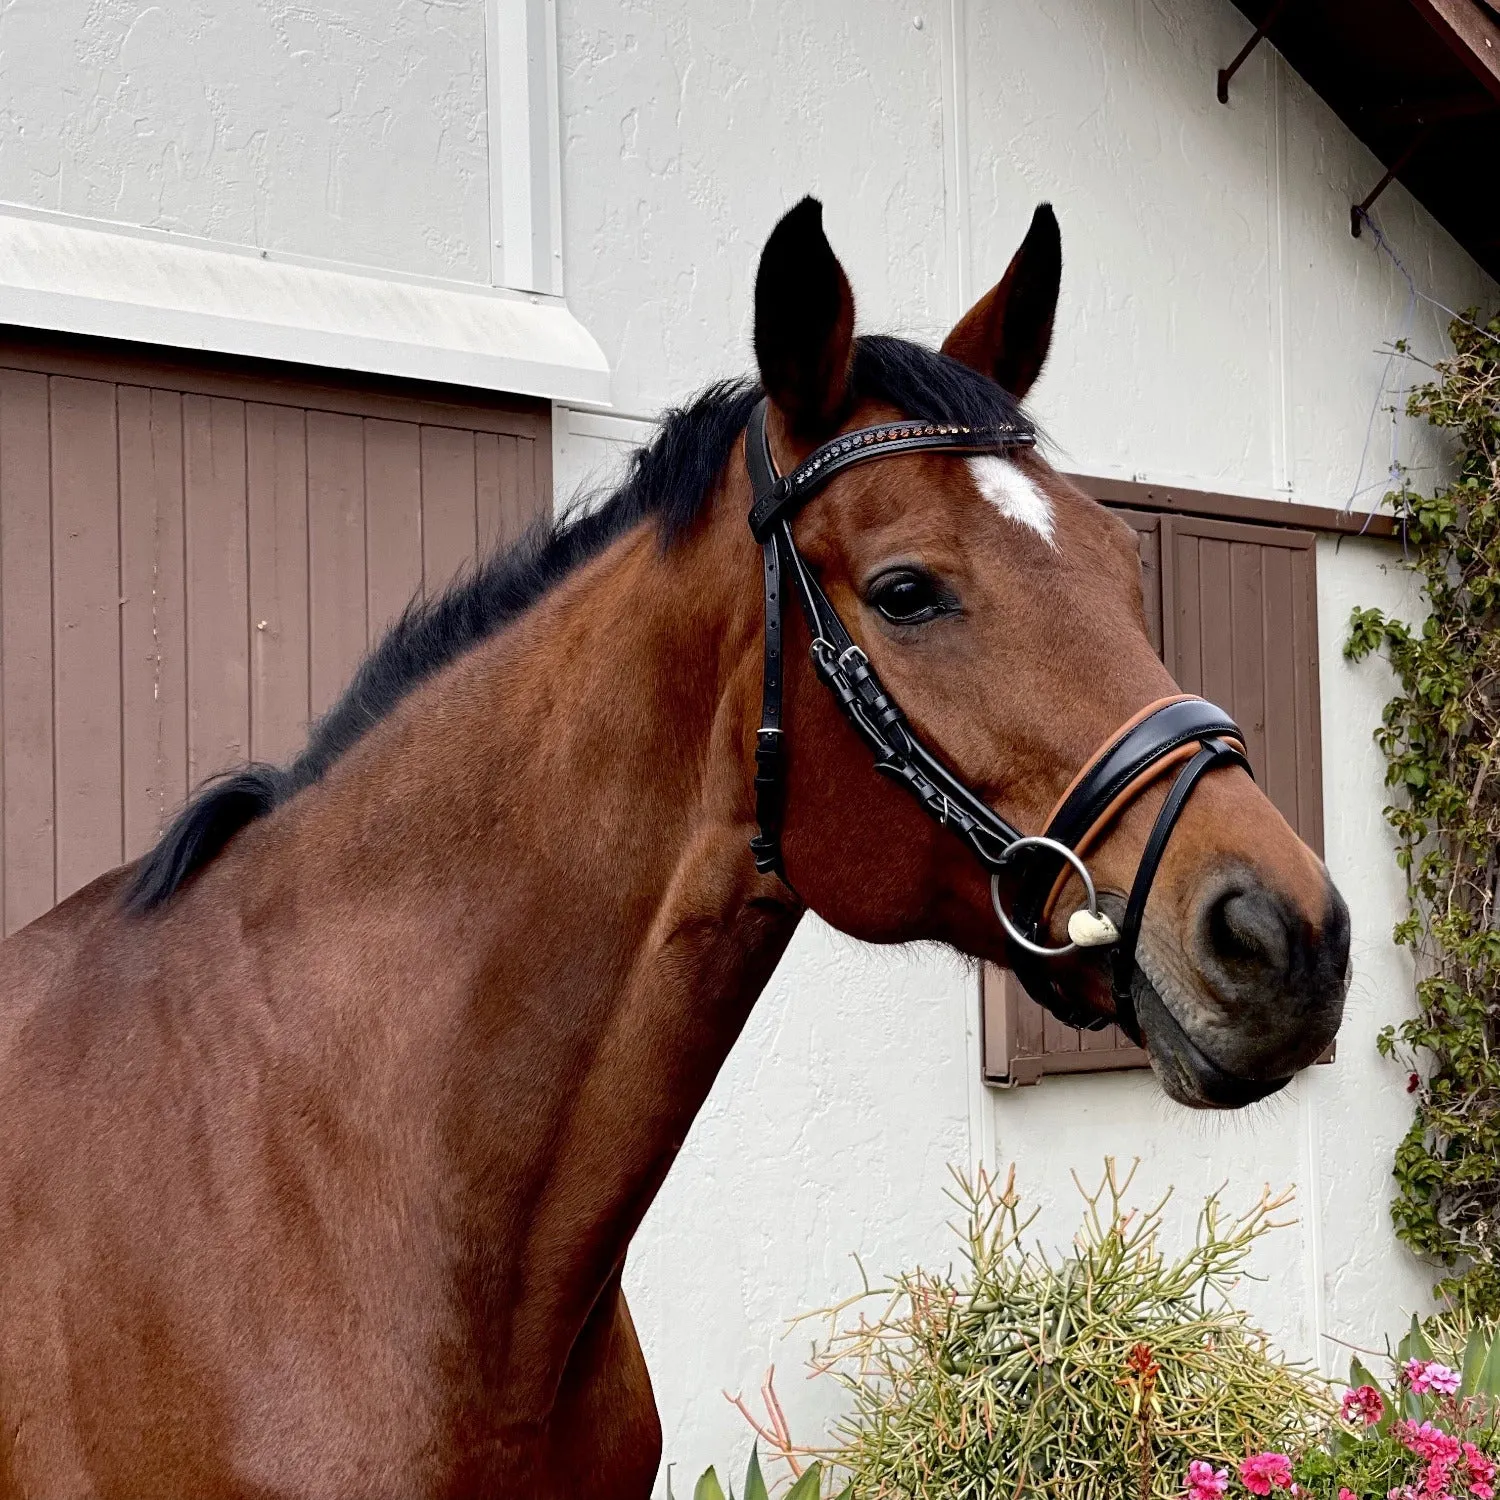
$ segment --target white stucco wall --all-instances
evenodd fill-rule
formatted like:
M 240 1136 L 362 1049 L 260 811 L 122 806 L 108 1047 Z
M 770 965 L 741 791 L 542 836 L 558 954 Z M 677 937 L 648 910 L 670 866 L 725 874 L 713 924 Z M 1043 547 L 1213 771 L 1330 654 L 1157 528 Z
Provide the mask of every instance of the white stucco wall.
M 1392 447 L 1381 384 L 1408 380 L 1383 347 L 1404 334 L 1424 356 L 1440 351 L 1446 315 L 1419 301 L 1370 238 L 1351 239 L 1347 214 L 1382 169 L 1269 48 L 1238 75 L 1228 109 L 1214 100 L 1214 73 L 1249 31 L 1227 0 L 1094 0 L 774 3 L 742 12 L 702 0 L 560 0 L 565 252 L 571 304 L 605 349 L 614 370 L 615 415 L 557 413 L 558 484 L 601 480 L 646 429 L 632 421 L 749 362 L 749 295 L 758 249 L 773 220 L 803 192 L 816 192 L 856 290 L 863 327 L 934 336 L 1001 273 L 1039 199 L 1054 202 L 1064 231 L 1064 290 L 1052 360 L 1031 401 L 1064 468 L 1328 505 L 1377 499 Z M 1337 1061 L 1238 1117 L 1197 1117 L 1172 1107 L 1142 1074 L 1058 1079 L 1004 1094 L 977 1083 L 976 978 L 947 956 L 862 949 L 809 919 L 756 1011 L 633 1250 L 626 1282 L 653 1371 L 679 1495 L 709 1461 L 740 1471 L 750 1435 L 720 1391 L 754 1393 L 771 1363 L 794 1431 L 816 1438 L 834 1393 L 802 1378 L 808 1335 L 785 1321 L 856 1288 L 855 1251 L 873 1273 L 948 1255 L 946 1164 L 1015 1162 L 1047 1237 L 1070 1234 L 1078 1214 L 1069 1171 L 1097 1179 L 1104 1153 L 1141 1158 L 1140 1198 L 1174 1185 L 1176 1222 L 1186 1225 L 1215 1186 L 1242 1205 L 1266 1182 L 1298 1188 L 1300 1222 L 1266 1244 L 1246 1298 L 1288 1349 L 1336 1368 L 1344 1357 L 1334 1339 L 1374 1343 L 1423 1300 L 1427 1279 L 1391 1235 L 1387 1210 L 1391 1153 L 1410 1116 L 1401 1072 L 1375 1055 L 1374 1035 L 1410 1005 L 1410 972 L 1388 938 L 1400 904 L 1373 731 L 1390 684 L 1379 662 L 1350 668 L 1339 652 L 1351 605 L 1413 606 L 1388 545 L 1319 544 L 1327 857 L 1354 913 L 1355 979 Z M 1496 288 L 1400 188 L 1388 190 L 1377 216 L 1423 292 L 1453 307 L 1500 300 Z M 1400 456 L 1421 466 L 1435 461 L 1425 436 L 1399 421 Z
M 12 0 L 0 9 L 0 201 L 309 256 L 472 281 L 490 279 L 484 0 L 342 0 L 335 6 L 306 6 L 291 0 L 169 0 Z

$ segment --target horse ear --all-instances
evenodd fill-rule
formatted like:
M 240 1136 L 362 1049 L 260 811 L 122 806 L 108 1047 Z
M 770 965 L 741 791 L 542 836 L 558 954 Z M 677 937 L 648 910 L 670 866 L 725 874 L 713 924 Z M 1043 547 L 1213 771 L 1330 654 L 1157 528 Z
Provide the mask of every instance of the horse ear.
M 754 348 L 763 386 L 795 433 L 818 437 L 835 427 L 847 404 L 853 343 L 854 302 L 849 283 L 823 231 L 821 203 L 806 196 L 779 221 L 763 248 L 755 284 Z
M 1018 399 L 1024 397 L 1040 373 L 1050 347 L 1061 278 L 1061 247 L 1059 226 L 1050 204 L 1038 205 L 1027 234 L 1000 282 L 959 321 L 942 344 L 942 352 L 989 376 Z

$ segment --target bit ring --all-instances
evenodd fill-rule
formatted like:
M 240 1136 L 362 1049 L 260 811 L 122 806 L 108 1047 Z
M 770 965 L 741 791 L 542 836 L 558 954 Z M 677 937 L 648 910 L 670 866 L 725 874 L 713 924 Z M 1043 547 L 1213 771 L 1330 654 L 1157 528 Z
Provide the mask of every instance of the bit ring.
M 1007 862 L 1017 852 L 1029 847 L 1045 848 L 1063 859 L 1081 879 L 1086 893 L 1086 910 L 1093 916 L 1099 916 L 1096 891 L 1090 872 L 1079 855 L 1069 846 L 1045 836 L 1027 836 L 1009 845 L 1001 856 L 1001 863 Z M 1000 896 L 1000 870 L 991 875 L 990 890 L 993 909 L 1007 935 L 1017 946 L 1034 956 L 1049 959 L 1059 958 L 1075 951 L 1078 945 L 1072 941 L 1060 946 L 1048 946 L 1037 943 L 1020 931 L 1004 909 Z

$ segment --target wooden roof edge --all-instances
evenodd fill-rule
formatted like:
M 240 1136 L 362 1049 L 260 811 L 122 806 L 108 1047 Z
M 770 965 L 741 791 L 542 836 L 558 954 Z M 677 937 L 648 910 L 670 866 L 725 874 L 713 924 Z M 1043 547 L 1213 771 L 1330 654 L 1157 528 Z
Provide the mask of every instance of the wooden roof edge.
M 1398 535 L 1397 524 L 1391 515 L 1304 504 L 1297 502 L 1231 495 L 1135 481 L 1126 481 L 1079 474 L 1067 474 L 1069 480 L 1101 502 L 1138 509 L 1309 530 L 1332 535 L 1364 536 L 1389 539 Z
M 1493 97 L 1500 102 L 1500 24 L 1472 0 L 1408 0 Z

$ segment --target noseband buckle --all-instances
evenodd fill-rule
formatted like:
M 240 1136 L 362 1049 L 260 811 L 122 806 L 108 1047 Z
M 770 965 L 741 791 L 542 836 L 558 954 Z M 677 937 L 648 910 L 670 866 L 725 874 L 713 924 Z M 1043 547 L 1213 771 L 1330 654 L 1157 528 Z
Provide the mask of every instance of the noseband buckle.
M 960 836 L 990 873 L 991 904 L 1012 948 L 1011 969 L 1032 996 L 1068 1025 L 1098 1029 L 1115 1021 L 1139 1043 L 1133 996 L 1136 951 L 1147 897 L 1169 838 L 1193 788 L 1210 769 L 1234 765 L 1250 771 L 1242 733 L 1226 713 L 1201 698 L 1185 694 L 1150 705 L 1131 719 L 1085 767 L 1039 835 L 1022 835 L 920 741 L 802 558 L 791 534 L 791 519 L 802 505 L 838 474 L 858 463 L 896 454 L 931 450 L 955 454 L 1002 453 L 1035 444 L 1035 432 L 1019 418 L 987 428 L 907 421 L 859 429 L 822 445 L 785 477 L 776 470 L 766 429 L 767 403 L 763 397 L 751 414 L 746 435 L 746 461 L 754 498 L 748 522 L 764 556 L 765 634 L 761 725 L 755 749 L 757 834 L 750 842 L 757 870 L 785 877 L 779 844 L 785 791 L 785 738 L 781 725 L 783 681 L 782 636 L 784 581 L 789 572 L 812 639 L 812 663 L 845 717 L 871 750 L 877 771 L 900 784 L 936 821 Z M 1082 854 L 1128 802 L 1177 763 L 1183 763 L 1147 838 L 1119 927 L 1099 906 L 1095 885 Z M 1062 992 L 1048 964 L 1081 949 L 1110 947 L 1114 1016 L 1097 1014 Z M 1082 882 L 1086 902 L 1068 917 L 1068 943 L 1051 945 L 1042 941 L 1052 901 L 1070 872 Z M 1002 899 L 1003 878 L 1022 855 L 1010 912 Z

